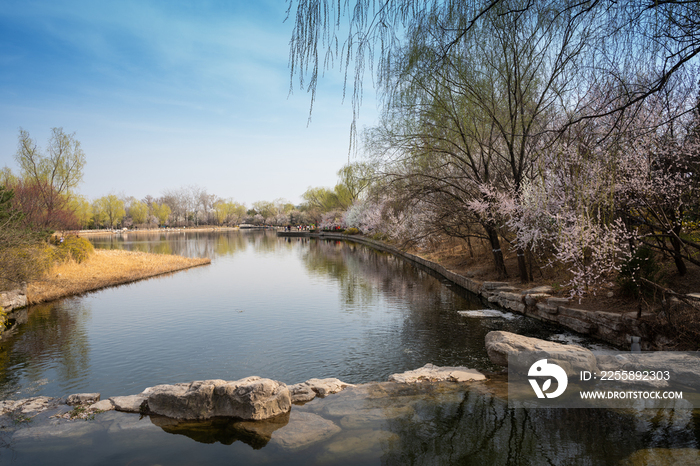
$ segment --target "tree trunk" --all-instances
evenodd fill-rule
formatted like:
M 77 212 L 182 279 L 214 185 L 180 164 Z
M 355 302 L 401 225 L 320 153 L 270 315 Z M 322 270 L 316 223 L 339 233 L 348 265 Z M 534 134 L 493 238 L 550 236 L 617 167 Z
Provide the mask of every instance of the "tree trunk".
M 683 260 L 681 248 L 682 244 L 679 238 L 681 227 L 681 225 L 679 225 L 673 229 L 674 234 L 671 238 L 671 242 L 673 249 L 673 256 L 676 267 L 680 276 L 684 276 L 687 272 L 687 267 Z
M 530 279 L 528 273 L 524 250 L 519 247 L 516 250 L 518 262 L 518 267 L 520 278 L 521 283 L 527 283 Z
M 491 226 L 485 226 L 485 229 L 489 238 L 490 246 L 491 244 L 495 268 L 499 279 L 504 279 L 508 277 L 503 256 L 501 249 L 500 242 L 496 229 Z

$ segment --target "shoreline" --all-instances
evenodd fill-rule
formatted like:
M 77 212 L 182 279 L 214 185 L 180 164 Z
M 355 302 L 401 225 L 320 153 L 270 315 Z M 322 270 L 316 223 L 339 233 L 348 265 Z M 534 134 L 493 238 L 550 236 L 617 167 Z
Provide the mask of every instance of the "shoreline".
M 80 264 L 72 262 L 60 264 L 52 269 L 42 280 L 29 283 L 27 287 L 27 301 L 29 305 L 42 303 L 101 289 L 130 283 L 211 263 L 211 258 L 188 258 L 180 256 L 149 253 L 133 251 L 96 249 L 90 257 Z
M 72 261 L 56 265 L 39 280 L 23 285 L 21 288 L 0 293 L 0 311 L 5 314 L 5 318 L 12 318 L 11 313 L 21 310 L 31 305 L 43 303 L 102 289 L 131 283 L 212 263 L 210 258 L 188 258 L 180 256 L 133 251 L 96 249 L 90 257 L 80 264 Z
M 642 313 L 642 319 L 637 319 L 637 312 L 620 313 L 588 310 L 576 308 L 571 299 L 554 296 L 553 290 L 542 287 L 529 288 L 527 284 L 512 282 L 484 281 L 473 279 L 449 270 L 440 264 L 401 250 L 383 242 L 356 235 L 348 235 L 340 233 L 310 233 L 306 232 L 305 236 L 309 238 L 353 241 L 377 250 L 389 253 L 420 265 L 436 273 L 451 283 L 480 297 L 484 303 L 502 309 L 556 324 L 580 334 L 606 342 L 622 348 L 629 348 L 633 337 L 638 338 L 643 350 L 665 350 L 670 342 L 662 335 L 652 335 L 643 319 L 654 315 L 647 312 Z

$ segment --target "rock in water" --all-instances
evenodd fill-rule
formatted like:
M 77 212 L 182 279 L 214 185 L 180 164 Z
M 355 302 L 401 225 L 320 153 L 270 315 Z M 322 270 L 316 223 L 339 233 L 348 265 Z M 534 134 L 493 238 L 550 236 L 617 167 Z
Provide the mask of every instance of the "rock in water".
M 536 360 L 545 359 L 555 362 L 563 368 L 569 376 L 577 375 L 582 370 L 598 372 L 597 364 L 595 355 L 589 350 L 576 345 L 567 345 L 539 339 L 527 337 L 504 331 L 491 331 L 485 336 L 486 349 L 489 357 L 493 363 L 506 366 L 509 364 L 509 356 L 519 356 L 516 360 L 517 368 L 527 370 Z
M 485 376 L 476 370 L 463 367 L 439 367 L 429 363 L 421 368 L 412 371 L 408 371 L 400 374 L 394 374 L 389 377 L 389 382 L 410 383 L 414 383 L 422 381 L 426 381 L 435 382 L 442 381 L 463 382 L 473 380 L 484 380 Z
M 291 400 L 289 390 L 284 383 L 258 377 L 248 377 L 237 381 L 211 380 L 197 381 L 172 385 L 160 385 L 148 388 L 141 394 L 147 398 L 149 412 L 177 419 L 199 420 L 217 417 L 231 417 L 246 420 L 259 420 L 271 418 L 291 411 Z
M 73 406 L 80 405 L 93 404 L 100 401 L 100 393 L 79 393 L 67 396 L 66 404 Z
M 299 450 L 331 437 L 341 431 L 340 427 L 331 421 L 312 413 L 294 411 L 290 417 L 289 423 L 283 428 L 272 433 L 272 443 L 288 450 Z
M 117 396 L 109 398 L 113 405 L 115 410 L 124 412 L 139 413 L 143 413 L 147 412 L 146 397 L 142 395 L 131 395 L 129 396 Z
M 301 383 L 289 386 L 289 388 L 293 402 L 306 402 L 312 400 L 317 396 L 322 397 L 340 392 L 346 388 L 354 386 L 354 385 L 343 382 L 336 378 L 332 378 L 318 379 L 314 378 Z

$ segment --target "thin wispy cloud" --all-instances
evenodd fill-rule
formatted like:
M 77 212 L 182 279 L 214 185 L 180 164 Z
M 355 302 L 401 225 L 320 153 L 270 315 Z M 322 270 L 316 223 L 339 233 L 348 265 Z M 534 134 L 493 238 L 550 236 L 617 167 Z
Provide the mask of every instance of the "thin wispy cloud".
M 284 197 L 296 202 L 309 185 L 334 185 L 336 171 L 348 160 L 348 138 L 352 112 L 348 103 L 341 105 L 343 77 L 330 72 L 321 84 L 311 126 L 307 126 L 309 95 L 297 89 L 290 97 L 288 59 L 292 24 L 284 23 L 286 3 L 277 1 L 132 1 L 106 2 L 84 1 L 60 2 L 38 1 L 12 2 L 0 9 L 0 165 L 13 167 L 18 127 L 23 127 L 42 145 L 52 127 L 61 126 L 82 141 L 88 160 L 81 192 L 95 198 L 114 190 L 135 196 L 158 195 L 164 190 L 190 184 L 205 186 L 212 193 L 246 202 Z M 372 102 L 363 108 L 364 115 L 375 115 Z

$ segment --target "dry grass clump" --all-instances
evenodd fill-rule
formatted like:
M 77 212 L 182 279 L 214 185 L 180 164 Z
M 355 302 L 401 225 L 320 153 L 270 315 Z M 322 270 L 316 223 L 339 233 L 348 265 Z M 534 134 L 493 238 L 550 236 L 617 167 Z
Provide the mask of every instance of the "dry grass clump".
M 52 267 L 42 278 L 29 284 L 27 294 L 30 303 L 35 304 L 102 288 L 136 281 L 141 279 L 211 263 L 209 258 L 187 258 L 180 256 L 118 250 L 95 250 L 89 257 L 80 263 L 70 260 Z

